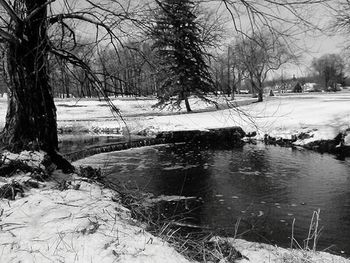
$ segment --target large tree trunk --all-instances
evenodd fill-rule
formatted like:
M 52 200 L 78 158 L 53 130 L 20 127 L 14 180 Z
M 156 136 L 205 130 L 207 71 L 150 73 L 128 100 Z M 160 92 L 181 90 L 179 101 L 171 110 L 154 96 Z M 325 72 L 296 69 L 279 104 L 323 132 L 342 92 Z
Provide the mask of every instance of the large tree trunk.
M 1 140 L 10 150 L 19 151 L 25 149 L 41 149 L 53 155 L 58 149 L 57 129 L 56 118 L 56 111 L 50 86 L 47 71 L 48 47 L 46 18 L 47 18 L 46 6 L 38 11 L 24 22 L 13 25 L 15 29 L 15 34 L 19 41 L 8 45 L 7 60 L 7 74 L 9 86 L 9 94 L 8 109 L 5 127 L 2 133 Z M 23 0 L 19 13 L 29 13 L 40 6 L 44 6 L 47 0 Z

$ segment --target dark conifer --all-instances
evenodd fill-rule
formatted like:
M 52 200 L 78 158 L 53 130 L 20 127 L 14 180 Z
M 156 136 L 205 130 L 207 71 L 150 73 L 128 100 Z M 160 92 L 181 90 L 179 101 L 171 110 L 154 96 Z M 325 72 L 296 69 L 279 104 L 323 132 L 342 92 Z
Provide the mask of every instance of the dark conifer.
M 162 0 L 164 1 L 157 1 L 160 9 L 156 15 L 156 22 L 151 34 L 154 41 L 153 47 L 157 52 L 159 60 L 159 72 L 160 89 L 158 93 L 159 102 L 159 106 L 171 105 L 176 107 L 180 107 L 181 102 L 185 101 L 187 112 L 192 111 L 188 99 L 190 95 L 196 96 L 204 100 L 212 102 L 204 96 L 213 90 L 213 84 L 209 69 L 205 59 L 206 55 L 202 44 L 200 28 L 197 22 L 197 18 L 195 14 L 195 5 L 193 1 L 189 0 Z

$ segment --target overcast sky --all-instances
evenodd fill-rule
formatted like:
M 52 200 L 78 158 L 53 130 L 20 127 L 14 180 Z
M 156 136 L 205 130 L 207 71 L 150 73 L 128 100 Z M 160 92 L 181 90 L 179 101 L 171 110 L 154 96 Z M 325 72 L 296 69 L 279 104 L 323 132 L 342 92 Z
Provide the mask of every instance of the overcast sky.
M 313 58 L 318 57 L 327 53 L 337 53 L 341 52 L 345 37 L 340 35 L 332 36 L 328 36 L 320 31 L 317 32 L 317 37 L 313 37 L 309 35 L 306 37 L 299 37 L 299 40 L 292 40 L 293 44 L 302 48 L 306 51 L 302 55 L 301 65 L 297 67 L 293 66 L 285 70 L 285 74 L 289 76 L 302 76 L 307 74 L 308 68 Z M 277 18 L 275 22 L 271 22 L 274 26 L 281 27 L 290 27 L 291 25 L 290 21 L 295 19 L 288 9 L 279 7 L 277 8 L 266 3 L 269 1 L 255 0 L 257 1 L 245 1 L 253 5 L 266 14 L 271 16 L 284 18 L 286 22 L 281 21 Z M 315 24 L 319 24 L 323 26 L 329 24 L 329 19 L 331 18 L 330 11 L 322 6 L 318 5 L 313 6 L 304 6 L 297 11 L 302 17 L 313 22 Z M 235 8 L 231 10 L 237 26 L 244 31 L 248 32 L 250 24 L 245 7 L 236 0 Z M 223 16 L 227 22 L 227 28 L 233 33 L 238 33 L 234 30 L 231 14 L 225 6 L 223 1 L 209 1 L 210 8 L 216 11 L 218 15 Z M 76 6 L 79 8 L 83 8 L 86 4 L 86 0 L 73 0 L 72 3 L 76 1 Z M 92 32 L 94 32 L 91 27 L 87 27 L 80 32 L 87 35 Z M 128 6 L 127 4 L 128 0 L 119 0 L 118 2 Z M 92 0 L 99 4 L 109 2 L 105 0 L 102 1 Z M 131 0 L 132 4 L 137 4 L 141 0 Z M 140 2 L 144 4 L 148 1 L 154 3 L 154 0 L 144 0 Z M 284 3 L 284 0 L 274 0 L 268 2 L 279 1 Z M 232 41 L 227 40 L 228 43 Z
M 297 66 L 292 66 L 285 70 L 284 74 L 291 76 L 302 76 L 308 73 L 308 67 L 310 66 L 312 59 L 327 53 L 338 53 L 342 51 L 346 37 L 339 34 L 337 35 L 330 36 L 331 32 L 323 30 L 312 30 L 306 35 L 299 36 L 289 41 L 293 44 L 303 50 L 301 65 Z M 267 17 L 271 14 L 271 20 L 276 20 L 275 22 L 271 22 L 271 25 L 281 28 L 288 28 L 293 27 L 293 31 L 300 26 L 301 31 L 306 30 L 299 21 L 295 23 L 295 16 L 291 13 L 289 8 L 278 7 L 277 6 L 266 3 L 275 1 L 265 1 L 258 0 L 254 1 L 245 1 L 252 5 L 258 10 L 262 11 Z M 318 4 L 313 6 L 308 5 L 300 6 L 300 9 L 296 8 L 296 13 L 319 28 L 324 28 L 330 25 L 333 18 L 332 13 L 334 11 L 323 5 Z M 217 1 L 210 4 L 215 10 L 223 16 L 226 16 L 232 22 L 228 22 L 229 27 L 233 32 L 232 13 L 237 25 L 244 31 L 247 32 L 251 29 L 251 24 L 244 6 L 237 4 L 231 10 L 231 14 L 227 9 L 227 6 L 217 4 L 221 1 Z M 335 3 L 338 1 L 330 1 L 329 3 L 334 8 L 336 8 Z M 284 3 L 288 1 L 276 0 L 280 3 Z M 294 22 L 297 26 L 293 26 Z M 239 1 L 234 2 L 239 4 Z M 281 20 L 280 18 L 284 19 L 285 21 Z M 297 3 L 299 1 L 293 1 Z

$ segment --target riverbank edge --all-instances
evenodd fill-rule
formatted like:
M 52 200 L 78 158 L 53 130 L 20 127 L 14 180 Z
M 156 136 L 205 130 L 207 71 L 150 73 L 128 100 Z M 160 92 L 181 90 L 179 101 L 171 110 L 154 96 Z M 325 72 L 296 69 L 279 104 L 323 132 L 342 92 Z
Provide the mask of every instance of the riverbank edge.
M 270 136 L 269 134 L 265 134 L 262 138 L 256 138 L 255 133 L 254 136 L 248 136 L 243 139 L 247 143 L 255 143 L 259 140 L 267 145 L 277 145 L 283 147 L 289 147 L 294 148 L 299 147 L 303 148 L 307 150 L 311 150 L 322 154 L 327 153 L 335 155 L 339 158 L 342 159 L 350 156 L 350 146 L 347 137 L 350 137 L 350 128 L 337 132 L 339 133 L 332 139 L 313 139 L 313 133 L 312 129 L 307 132 L 297 132 L 291 135 L 289 139 L 282 136 Z
M 111 262 L 138 262 L 161 263 L 165 262 L 176 263 L 189 263 L 186 259 L 167 243 L 146 231 L 144 224 L 133 219 L 129 210 L 122 205 L 121 198 L 121 193 L 107 187 L 101 183 L 101 170 L 89 167 L 83 168 L 76 168 L 74 173 L 67 174 L 57 169 L 45 152 L 24 151 L 18 154 L 7 152 L 1 153 L 0 178 L 0 246 L 1 250 L 0 257 L 1 262 Z
M 328 153 L 333 154 L 341 158 L 350 157 L 350 144 L 345 140 L 346 136 L 350 137 L 350 128 L 338 132 L 338 135 L 332 139 L 313 139 L 313 131 L 298 131 L 287 137 L 283 136 L 272 136 L 268 134 L 264 134 L 264 136 L 260 136 L 255 132 L 246 133 L 241 127 L 237 126 L 223 128 L 215 128 L 203 130 L 185 130 L 160 132 L 151 136 L 136 136 L 130 137 L 124 141 L 116 143 L 92 146 L 82 150 L 66 153 L 64 157 L 73 162 L 80 159 L 97 154 L 102 153 L 125 150 L 133 148 L 171 143 L 193 143 L 206 144 L 212 147 L 240 147 L 245 143 L 250 143 L 254 144 L 258 142 L 262 142 L 267 145 L 277 145 L 283 147 L 289 147 L 294 148 L 299 147 L 321 153 Z
M 242 138 L 246 135 L 241 127 L 233 126 L 234 127 L 208 129 L 204 130 L 185 130 L 162 132 L 152 136 L 141 136 L 129 137 L 124 141 L 116 143 L 101 145 L 91 146 L 85 149 L 64 154 L 64 157 L 73 162 L 79 159 L 82 159 L 86 157 L 101 153 L 105 153 L 115 151 L 119 151 L 133 148 L 137 148 L 147 146 L 158 145 L 172 143 L 195 143 L 206 144 L 213 147 L 218 146 L 233 147 L 242 146 L 243 142 Z

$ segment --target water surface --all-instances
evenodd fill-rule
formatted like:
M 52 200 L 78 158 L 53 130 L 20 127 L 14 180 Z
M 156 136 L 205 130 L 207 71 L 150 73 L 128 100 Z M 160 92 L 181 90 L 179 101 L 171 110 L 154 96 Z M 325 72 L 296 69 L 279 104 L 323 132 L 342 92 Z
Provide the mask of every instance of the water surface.
M 293 219 L 295 219 L 294 235 L 302 248 L 307 235 L 313 211 L 320 209 L 322 218 L 319 223 L 322 228 L 317 249 L 327 249 L 336 253 L 344 253 L 350 256 L 350 160 L 341 161 L 330 155 L 301 150 L 261 145 L 248 145 L 238 149 L 209 149 L 181 144 L 174 146 L 168 145 L 149 147 L 105 154 L 98 158 L 94 156 L 84 160 L 84 163 L 103 166 L 107 174 L 107 180 L 114 182 L 120 181 L 134 187 L 157 194 L 193 196 L 200 197 L 203 201 L 193 214 L 195 223 L 209 227 L 221 234 L 234 235 L 236 219 L 241 218 L 238 234 L 250 230 L 242 237 L 255 241 L 261 241 L 289 247 Z

